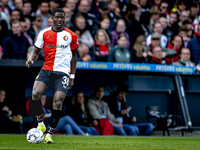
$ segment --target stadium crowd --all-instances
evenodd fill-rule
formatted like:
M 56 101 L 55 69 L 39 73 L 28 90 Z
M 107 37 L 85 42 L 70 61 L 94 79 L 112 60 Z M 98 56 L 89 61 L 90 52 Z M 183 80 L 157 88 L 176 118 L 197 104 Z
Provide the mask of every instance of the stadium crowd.
M 193 66 L 200 71 L 200 28 L 199 1 L 195 0 L 191 1 L 183 0 L 172 1 L 158 0 L 47 0 L 0 0 L 0 59 L 27 59 L 34 48 L 34 43 L 39 32 L 44 29 L 53 25 L 52 13 L 55 8 L 63 8 L 65 15 L 65 26 L 75 32 L 78 37 L 79 42 L 78 55 L 78 61 L 124 62 L 163 64 Z M 94 90 L 94 95 L 84 104 L 84 94 L 80 91 L 74 93 L 72 100 L 66 107 L 55 131 L 69 134 L 92 135 L 105 135 L 109 134 L 130 135 L 149 135 L 153 129 L 153 125 L 149 123 L 136 124 L 136 117 L 129 118 L 127 113 L 131 110 L 128 109 L 124 100 L 127 91 L 126 87 L 118 90 L 110 95 L 110 101 L 105 102 L 103 98 L 104 94 L 104 89 L 103 85 L 97 85 Z M 31 106 L 29 101 L 26 106 L 28 118 L 23 117 L 19 115 L 13 116 L 11 111 L 4 103 L 5 95 L 5 91 L 0 91 L 0 115 L 4 117 L 4 122 L 0 122 L 5 128 L 17 123 L 18 125 L 16 131 L 23 134 L 22 123 L 30 123 L 35 117 L 31 118 Z M 51 115 L 51 111 L 45 108 L 46 101 L 44 100 L 43 104 L 44 118 L 48 123 L 48 119 Z M 44 50 L 41 50 L 40 55 L 38 59 L 45 60 L 45 55 Z
M 47 0 L 1 0 L 0 9 L 0 59 L 25 59 L 30 56 L 31 51 L 33 51 L 35 39 L 40 31 L 48 27 L 53 25 L 52 12 L 55 8 L 62 8 L 65 12 L 65 26 L 75 32 L 79 39 L 80 45 L 78 49 L 78 60 L 83 61 L 126 62 L 164 64 L 191 66 L 196 67 L 199 71 L 200 41 L 200 29 L 199 0 L 194 0 L 190 1 L 184 0 L 169 1 L 161 0 Z M 44 51 L 41 51 L 39 59 L 44 59 Z

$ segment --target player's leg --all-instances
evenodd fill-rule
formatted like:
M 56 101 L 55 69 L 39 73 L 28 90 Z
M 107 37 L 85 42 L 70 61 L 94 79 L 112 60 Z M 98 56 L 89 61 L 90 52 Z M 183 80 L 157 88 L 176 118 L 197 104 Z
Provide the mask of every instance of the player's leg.
M 62 113 L 62 108 L 64 100 L 68 91 L 69 83 L 69 76 L 67 74 L 60 72 L 54 72 L 53 76 L 52 74 L 53 82 L 54 93 L 53 102 L 53 109 L 49 125 L 48 133 L 47 134 L 44 141 L 46 143 L 53 143 L 52 136 L 53 133 L 58 123 Z
M 49 128 L 49 129 L 45 138 L 45 141 L 43 142 L 48 143 L 53 143 L 52 136 L 53 132 L 54 132 L 57 125 L 61 116 L 62 112 L 62 107 L 64 99 L 65 99 L 66 93 L 62 91 L 57 91 L 54 93 L 53 104 L 53 109 L 50 121 Z
M 42 108 L 41 97 L 45 90 L 48 88 L 45 83 L 44 83 L 40 81 L 35 81 L 34 84 L 32 94 L 32 103 L 34 110 L 36 118 L 37 118 L 38 126 L 37 128 L 44 132 L 46 131 L 46 128 L 43 121 L 43 112 Z

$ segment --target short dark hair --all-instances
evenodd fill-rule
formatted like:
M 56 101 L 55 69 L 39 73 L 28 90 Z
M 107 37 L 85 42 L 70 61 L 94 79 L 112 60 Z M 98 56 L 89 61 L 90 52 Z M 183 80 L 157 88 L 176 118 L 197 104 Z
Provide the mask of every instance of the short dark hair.
M 65 13 L 63 9 L 61 8 L 56 8 L 53 12 L 53 16 L 55 16 L 55 13 L 58 12 L 64 13 L 65 16 Z
M 184 47 L 180 50 L 180 54 L 182 54 L 183 49 L 187 49 L 190 53 L 191 55 L 191 51 L 188 47 Z
M 104 85 L 102 84 L 96 84 L 94 88 L 94 93 L 96 94 L 99 88 L 102 87 L 104 88 Z
M 119 84 L 117 87 L 117 93 L 122 92 L 123 92 L 127 93 L 128 91 L 128 87 L 124 82 L 123 84 Z

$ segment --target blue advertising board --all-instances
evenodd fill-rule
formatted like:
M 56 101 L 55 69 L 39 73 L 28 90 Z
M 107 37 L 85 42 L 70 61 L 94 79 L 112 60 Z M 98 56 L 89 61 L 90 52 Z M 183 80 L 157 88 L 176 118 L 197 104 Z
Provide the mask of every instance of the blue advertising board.
M 169 65 L 164 65 L 150 64 L 132 63 L 120 63 L 102 62 L 84 62 L 78 61 L 77 64 L 77 69 L 95 70 L 108 70 L 125 71 L 130 71 L 153 72 L 158 72 L 175 73 L 186 73 L 193 74 L 195 69 L 194 68 L 194 67 L 179 66 Z

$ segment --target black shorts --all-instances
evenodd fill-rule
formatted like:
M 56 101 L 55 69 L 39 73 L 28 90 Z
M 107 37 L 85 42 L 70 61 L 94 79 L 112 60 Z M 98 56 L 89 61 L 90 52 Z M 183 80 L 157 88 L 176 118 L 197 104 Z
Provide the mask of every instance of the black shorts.
M 65 73 L 58 71 L 53 71 L 41 69 L 41 70 L 35 80 L 38 81 L 40 81 L 46 84 L 48 88 L 52 86 L 53 86 L 54 92 L 58 91 L 62 91 L 66 93 L 68 92 L 69 82 L 69 75 Z

